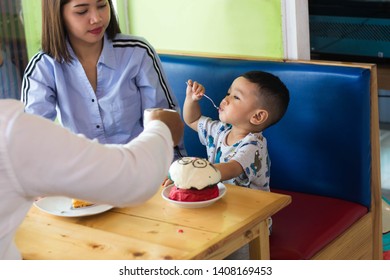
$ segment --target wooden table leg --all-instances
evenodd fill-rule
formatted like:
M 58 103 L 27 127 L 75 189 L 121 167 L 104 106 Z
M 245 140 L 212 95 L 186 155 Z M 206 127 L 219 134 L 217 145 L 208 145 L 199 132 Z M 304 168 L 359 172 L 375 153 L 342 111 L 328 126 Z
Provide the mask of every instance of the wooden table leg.
M 270 258 L 269 236 L 269 232 L 268 225 L 266 221 L 262 221 L 259 225 L 259 236 L 258 236 L 249 243 L 249 247 L 250 259 L 254 260 L 258 260 L 262 259 L 269 260 Z

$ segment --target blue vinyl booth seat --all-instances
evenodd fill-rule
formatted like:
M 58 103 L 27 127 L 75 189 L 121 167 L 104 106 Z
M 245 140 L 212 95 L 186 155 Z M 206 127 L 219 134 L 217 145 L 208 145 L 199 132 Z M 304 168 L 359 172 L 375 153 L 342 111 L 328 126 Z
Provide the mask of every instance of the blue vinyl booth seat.
M 265 131 L 271 160 L 271 191 L 285 193 L 292 196 L 292 203 L 273 217 L 273 232 L 270 238 L 270 259 L 376 259 L 381 257 L 380 212 L 376 210 L 380 204 L 379 156 L 379 127 L 376 91 L 376 65 L 367 64 L 363 65 L 319 62 L 260 60 L 239 58 L 205 57 L 192 55 L 160 54 L 161 61 L 171 87 L 182 108 L 185 97 L 186 80 L 190 79 L 198 81 L 206 87 L 206 92 L 217 104 L 221 101 L 234 79 L 245 72 L 252 70 L 260 70 L 270 72 L 278 76 L 286 85 L 290 92 L 290 103 L 286 114 L 280 122 Z M 195 132 L 186 126 L 184 141 L 189 156 L 207 157 L 205 147 L 201 145 Z M 202 114 L 218 119 L 218 113 L 208 99 L 201 99 Z

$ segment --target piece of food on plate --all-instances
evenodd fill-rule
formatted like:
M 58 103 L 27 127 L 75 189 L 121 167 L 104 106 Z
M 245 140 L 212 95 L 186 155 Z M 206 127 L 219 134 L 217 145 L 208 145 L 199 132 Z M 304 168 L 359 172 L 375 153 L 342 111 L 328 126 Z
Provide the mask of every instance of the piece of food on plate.
M 171 181 L 173 181 L 174 185 L 171 189 L 168 197 L 173 200 L 180 201 L 191 202 L 204 201 L 219 197 L 219 190 L 217 185 L 221 179 L 220 171 L 211 163 L 205 159 L 193 157 L 184 157 L 175 161 L 174 161 L 170 167 L 168 176 Z
M 87 201 L 74 198 L 72 198 L 72 208 L 76 209 L 77 208 L 81 208 L 94 205 L 94 203 Z

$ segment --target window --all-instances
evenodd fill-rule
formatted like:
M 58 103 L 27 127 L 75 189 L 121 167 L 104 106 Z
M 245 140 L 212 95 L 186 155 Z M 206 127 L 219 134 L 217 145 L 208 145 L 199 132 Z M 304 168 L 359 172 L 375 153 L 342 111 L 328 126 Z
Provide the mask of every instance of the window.
M 20 80 L 26 67 L 28 62 L 26 45 L 21 6 L 21 0 L 1 0 L 0 5 L 0 98 L 12 98 L 19 99 L 20 95 Z

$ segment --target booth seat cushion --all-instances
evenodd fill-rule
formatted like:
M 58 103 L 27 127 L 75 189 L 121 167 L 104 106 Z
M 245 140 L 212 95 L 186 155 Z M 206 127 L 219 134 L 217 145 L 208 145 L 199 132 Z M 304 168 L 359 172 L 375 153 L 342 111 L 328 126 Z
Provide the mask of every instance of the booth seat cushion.
M 270 237 L 270 256 L 272 260 L 309 259 L 325 246 L 342 233 L 361 217 L 368 212 L 367 207 L 355 203 L 333 198 L 284 190 L 272 189 L 273 192 L 290 195 L 292 198 L 292 203 L 272 217 L 273 220 L 272 233 Z

